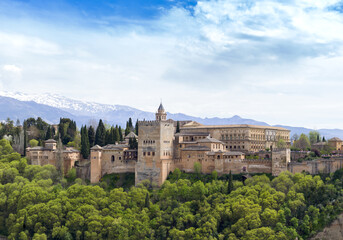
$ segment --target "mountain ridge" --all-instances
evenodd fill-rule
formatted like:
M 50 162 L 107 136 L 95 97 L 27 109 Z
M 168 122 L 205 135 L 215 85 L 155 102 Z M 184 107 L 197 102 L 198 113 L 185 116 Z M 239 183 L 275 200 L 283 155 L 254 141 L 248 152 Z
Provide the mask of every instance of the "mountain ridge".
M 60 117 L 66 117 L 71 118 L 76 121 L 79 126 L 103 119 L 106 123 L 111 124 L 124 126 L 130 116 L 134 121 L 138 119 L 152 120 L 156 117 L 154 113 L 140 110 L 135 108 L 123 105 L 117 105 L 103 104 L 72 99 L 55 94 L 29 94 L 17 92 L 10 92 L 0 91 L 0 120 L 6 120 L 8 117 L 14 120 L 18 119 L 23 120 L 29 117 L 41 117 L 50 123 L 58 123 Z M 291 130 L 291 136 L 295 133 L 299 135 L 303 133 L 307 134 L 314 129 L 300 127 L 296 127 L 284 125 L 270 125 L 265 122 L 252 119 L 246 119 L 236 115 L 230 118 L 218 118 L 220 117 L 207 118 L 196 117 L 180 113 L 168 113 L 168 117 L 175 120 L 190 120 L 198 122 L 205 125 L 247 124 L 252 125 L 272 126 L 285 128 Z M 320 134 L 328 139 L 332 137 L 339 137 L 343 139 L 343 129 L 319 129 Z

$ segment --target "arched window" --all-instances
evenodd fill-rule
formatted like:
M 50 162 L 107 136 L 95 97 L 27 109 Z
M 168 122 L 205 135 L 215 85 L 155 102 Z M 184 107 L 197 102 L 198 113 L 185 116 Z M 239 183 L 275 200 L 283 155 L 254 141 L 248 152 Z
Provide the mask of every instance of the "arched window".
M 113 163 L 115 160 L 115 156 L 113 154 L 111 157 L 111 162 Z

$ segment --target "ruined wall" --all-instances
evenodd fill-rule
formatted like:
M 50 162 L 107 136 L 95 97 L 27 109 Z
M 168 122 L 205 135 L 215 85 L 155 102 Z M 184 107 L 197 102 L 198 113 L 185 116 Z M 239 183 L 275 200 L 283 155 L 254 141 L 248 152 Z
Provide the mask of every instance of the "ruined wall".
M 292 173 L 300 173 L 304 171 L 309 173 L 311 174 L 328 173 L 332 173 L 343 167 L 343 158 L 339 158 L 335 159 L 336 158 L 332 158 L 330 159 L 322 159 L 311 161 L 304 161 L 300 163 L 298 162 L 291 162 L 289 165 L 288 170 Z
M 77 178 L 80 178 L 84 180 L 89 179 L 90 179 L 90 172 L 91 162 L 89 161 L 85 161 L 87 162 L 80 163 L 76 165 L 75 164 L 76 174 Z
M 135 171 L 136 161 L 134 160 L 125 160 L 124 157 L 124 151 L 120 150 L 103 150 L 102 153 L 102 162 L 101 160 L 102 176 L 106 174 L 117 173 L 134 173 Z
M 289 170 L 288 169 L 288 165 L 290 162 L 290 149 L 276 149 L 272 151 L 272 175 L 274 176 L 278 176 L 281 172 Z

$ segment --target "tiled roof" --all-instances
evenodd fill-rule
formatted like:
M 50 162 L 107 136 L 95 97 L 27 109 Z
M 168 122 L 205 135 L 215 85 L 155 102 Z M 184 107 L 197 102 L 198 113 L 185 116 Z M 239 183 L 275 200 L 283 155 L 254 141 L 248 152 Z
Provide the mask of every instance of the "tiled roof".
M 96 145 L 92 147 L 91 150 L 100 150 L 103 148 L 98 145 Z
M 204 129 L 223 128 L 252 128 L 267 129 L 276 130 L 291 131 L 289 130 L 281 127 L 263 126 L 256 125 L 242 124 L 223 125 L 204 125 L 192 126 L 190 123 L 189 125 L 185 125 L 183 128 L 184 130 L 191 129 Z
M 209 137 L 207 137 L 203 139 L 197 140 L 198 143 L 219 143 L 224 144 L 224 143 L 214 138 L 212 138 L 208 136 Z
M 327 141 L 335 141 L 342 142 L 342 140 L 340 138 L 336 137 L 330 139 Z
M 121 150 L 125 148 L 129 148 L 129 145 L 123 144 L 116 144 L 118 145 L 112 144 L 110 144 L 105 146 L 101 149 L 108 150 Z
M 210 148 L 209 148 L 205 146 L 190 146 L 188 147 L 180 149 L 183 151 L 210 151 Z
M 202 132 L 193 132 L 195 133 L 189 132 L 182 132 L 174 134 L 177 136 L 208 136 L 209 134 L 210 133 Z
M 46 143 L 57 143 L 57 141 L 53 139 L 49 139 L 44 142 Z
M 223 154 L 229 156 L 238 155 L 244 155 L 244 153 L 240 152 L 227 152 Z
M 131 131 L 125 138 L 125 139 L 134 138 L 138 138 L 138 137 L 135 133 Z

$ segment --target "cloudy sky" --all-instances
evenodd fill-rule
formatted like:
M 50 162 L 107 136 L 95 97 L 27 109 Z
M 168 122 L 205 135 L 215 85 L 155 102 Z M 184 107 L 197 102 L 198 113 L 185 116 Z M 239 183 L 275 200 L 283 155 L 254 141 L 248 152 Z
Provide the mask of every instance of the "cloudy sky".
M 0 0 L 0 90 L 31 93 L 52 92 L 76 99 L 132 106 L 143 110 L 154 111 L 162 98 L 165 108 L 171 112 L 179 112 L 202 117 L 230 117 L 234 115 L 265 121 L 271 124 L 282 124 L 315 128 L 343 128 L 343 2 L 335 0 L 274 0 L 209 0 L 205 1 L 187 0 L 86 0 L 80 1 Z

